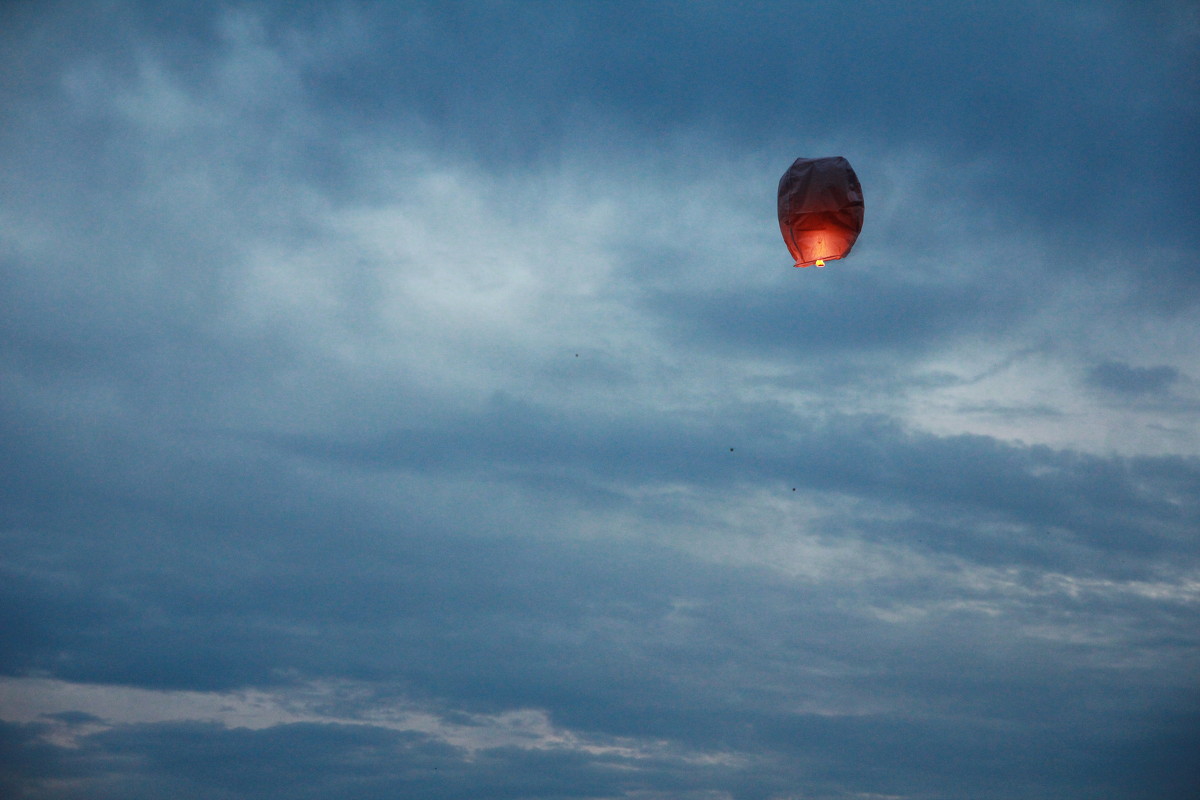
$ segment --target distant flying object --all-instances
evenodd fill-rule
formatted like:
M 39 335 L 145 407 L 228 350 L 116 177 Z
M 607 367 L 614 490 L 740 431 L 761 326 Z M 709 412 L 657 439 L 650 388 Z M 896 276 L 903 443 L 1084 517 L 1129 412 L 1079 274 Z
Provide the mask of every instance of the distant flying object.
M 780 178 L 778 190 L 778 218 L 783 237 L 797 267 L 824 266 L 826 260 L 841 259 L 849 254 L 862 228 L 864 217 L 864 202 L 860 183 L 852 167 L 846 159 L 840 156 L 810 159 L 798 158 Z

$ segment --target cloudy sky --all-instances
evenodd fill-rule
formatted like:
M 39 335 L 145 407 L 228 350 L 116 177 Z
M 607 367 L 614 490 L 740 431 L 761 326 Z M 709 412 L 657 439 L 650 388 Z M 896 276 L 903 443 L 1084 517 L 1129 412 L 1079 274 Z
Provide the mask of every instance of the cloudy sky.
M 1200 782 L 1200 51 L 1200 11 L 1193 2 L 421 3 L 12 2 L 0 15 L 0 795 L 28 799 L 508 798 L 526 800 L 884 800 L 1192 797 Z M 867 223 L 852 256 L 822 269 L 794 269 L 775 222 L 776 181 L 796 156 L 846 156 L 864 184 Z

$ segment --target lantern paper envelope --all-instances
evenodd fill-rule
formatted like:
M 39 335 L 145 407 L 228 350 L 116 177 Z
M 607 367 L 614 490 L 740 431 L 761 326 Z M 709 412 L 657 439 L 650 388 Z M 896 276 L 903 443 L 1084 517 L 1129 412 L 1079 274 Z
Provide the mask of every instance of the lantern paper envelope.
M 864 218 L 864 202 L 860 183 L 850 163 L 844 157 L 798 158 L 780 178 L 778 193 L 778 216 L 782 235 L 797 267 L 822 266 L 824 261 L 841 258 L 849 254 L 861 230 Z

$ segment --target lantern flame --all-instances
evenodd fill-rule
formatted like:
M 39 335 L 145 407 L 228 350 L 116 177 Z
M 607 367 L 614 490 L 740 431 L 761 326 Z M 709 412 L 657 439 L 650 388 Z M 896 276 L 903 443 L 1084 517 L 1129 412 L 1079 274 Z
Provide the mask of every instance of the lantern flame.
M 820 268 L 825 266 L 825 264 L 824 260 L 817 260 L 815 264 L 816 267 Z

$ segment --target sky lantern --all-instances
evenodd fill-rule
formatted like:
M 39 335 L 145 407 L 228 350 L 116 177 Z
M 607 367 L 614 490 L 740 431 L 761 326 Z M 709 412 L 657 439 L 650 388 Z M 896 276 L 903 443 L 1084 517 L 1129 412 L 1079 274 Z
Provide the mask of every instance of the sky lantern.
M 778 216 L 782 235 L 797 267 L 824 266 L 826 261 L 842 258 L 849 254 L 861 230 L 864 218 L 864 203 L 860 182 L 846 158 L 839 157 L 799 158 L 788 169 L 780 179 L 778 191 Z

